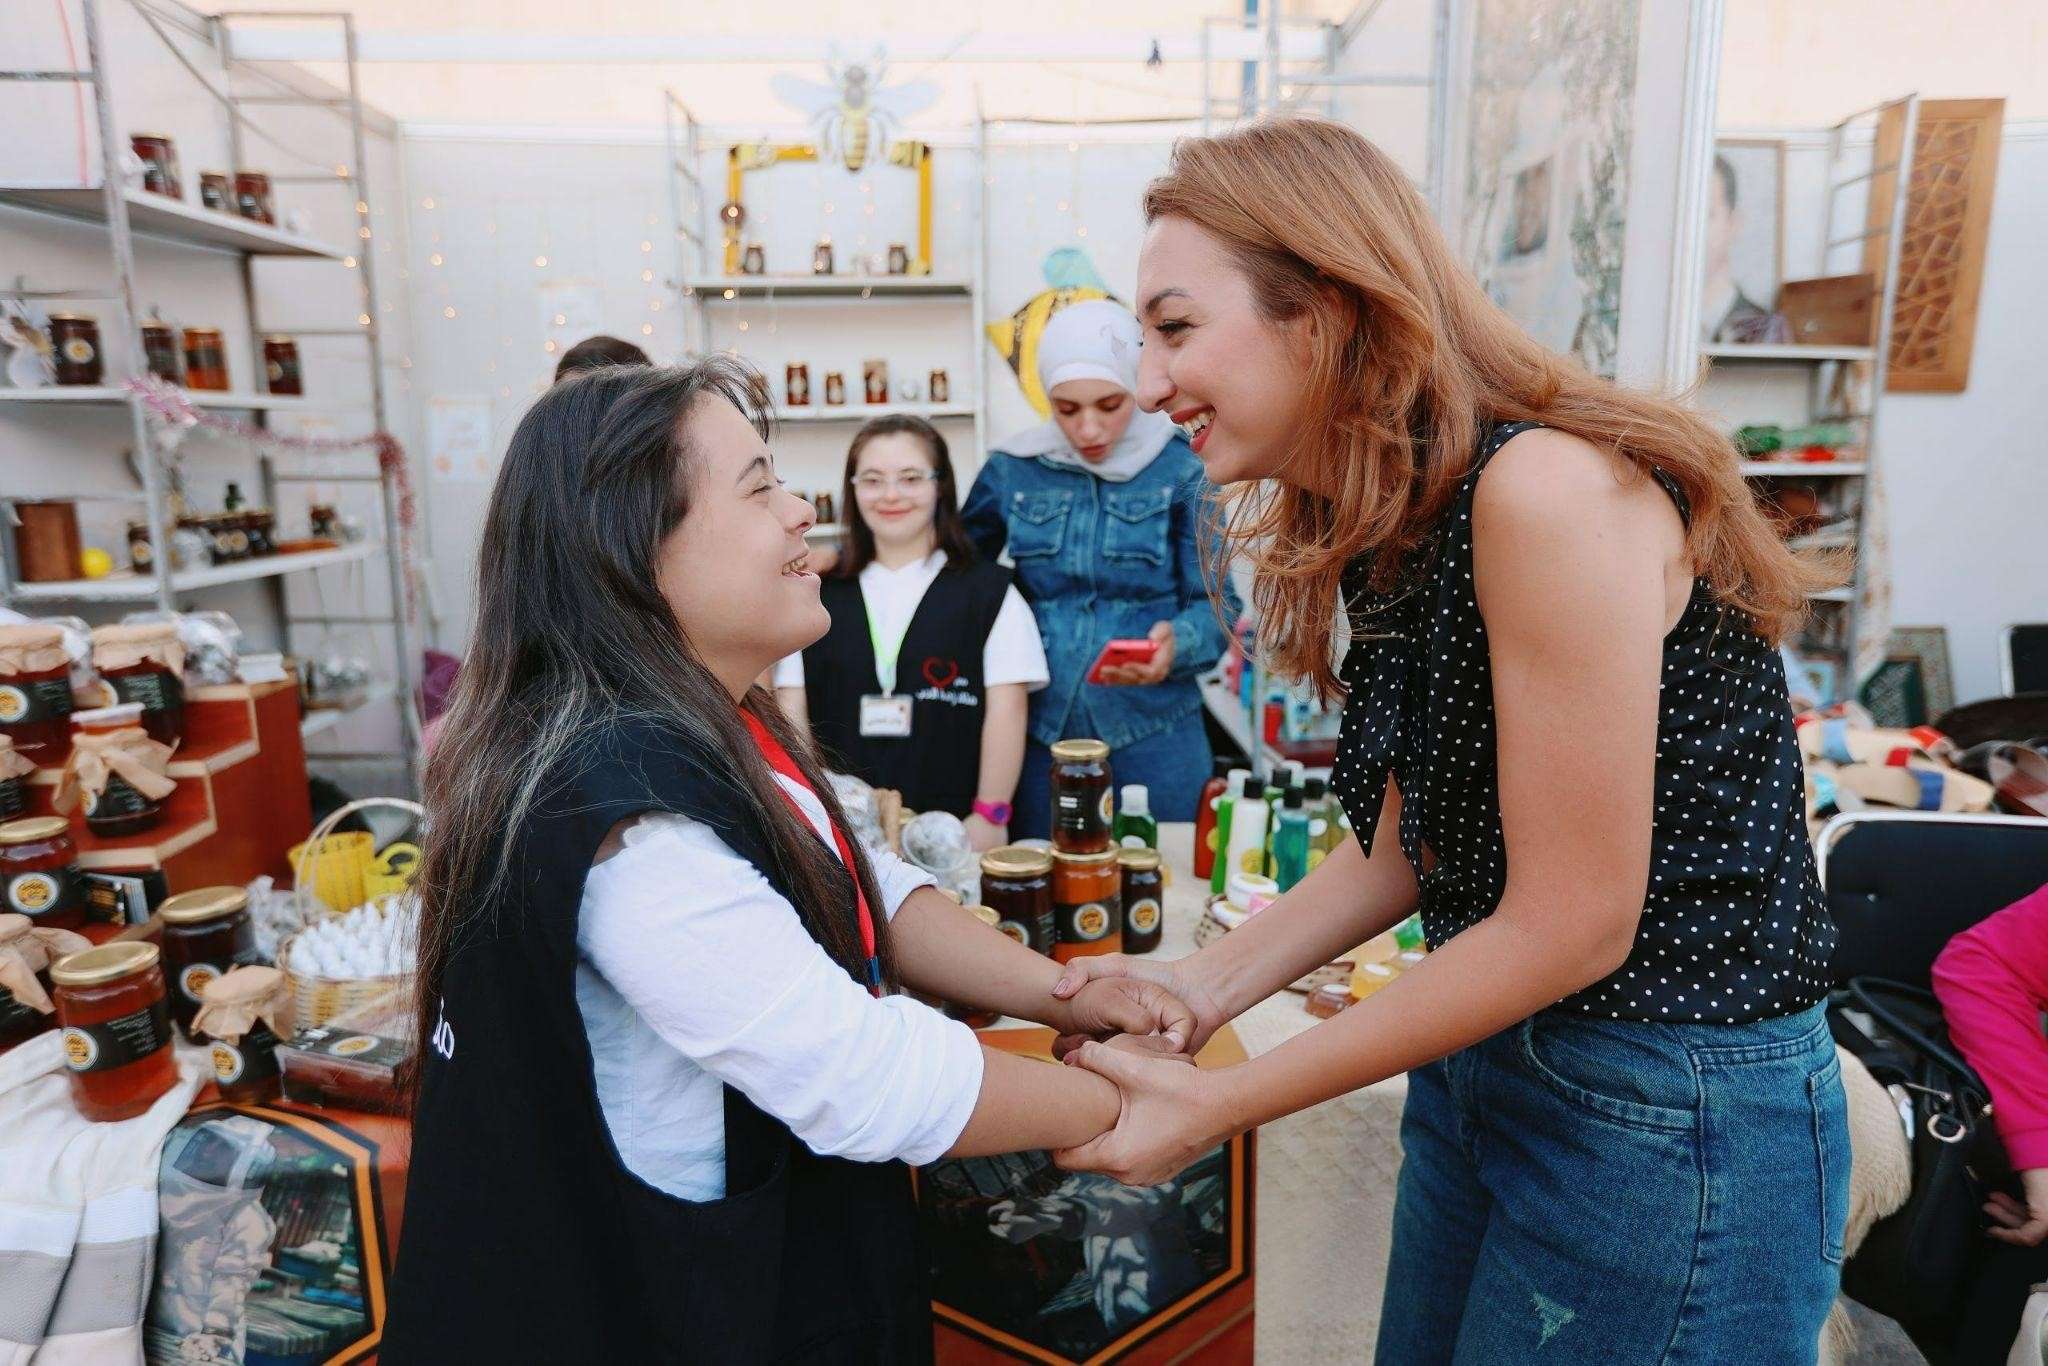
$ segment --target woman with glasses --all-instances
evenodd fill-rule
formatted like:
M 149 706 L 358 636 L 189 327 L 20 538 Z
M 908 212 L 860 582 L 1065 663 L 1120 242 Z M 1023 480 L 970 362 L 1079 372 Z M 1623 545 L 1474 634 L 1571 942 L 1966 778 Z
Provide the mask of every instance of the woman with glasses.
M 1013 799 L 1024 757 L 1028 693 L 1049 682 L 1046 660 L 1034 618 L 1001 566 L 979 560 L 962 523 L 948 445 L 931 423 L 911 416 L 887 416 L 863 425 L 848 448 L 842 504 L 850 510 L 848 542 L 821 589 L 833 625 L 824 637 L 778 665 L 773 681 L 785 713 L 809 730 L 828 764 L 880 787 L 896 789 L 913 811 L 944 810 L 966 819 L 971 844 L 980 851 L 1006 843 Z

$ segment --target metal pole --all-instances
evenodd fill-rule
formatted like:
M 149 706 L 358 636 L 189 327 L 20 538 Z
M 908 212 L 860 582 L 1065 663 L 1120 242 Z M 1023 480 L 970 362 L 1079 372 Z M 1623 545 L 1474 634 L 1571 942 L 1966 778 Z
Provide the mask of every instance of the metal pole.
M 988 309 L 988 156 L 986 119 L 980 107 L 980 92 L 977 84 L 974 144 L 975 207 L 974 291 L 970 311 L 969 354 L 976 357 L 974 410 L 976 461 L 987 460 L 989 448 L 988 421 L 991 399 L 987 377 L 986 353 L 990 349 L 984 342 Z
M 1201 47 L 1202 85 L 1201 133 L 1204 138 L 1212 136 L 1212 119 L 1214 99 L 1212 84 L 1212 29 L 1213 19 L 1205 18 L 1202 23 L 1200 39 Z
M 374 418 L 378 432 L 388 432 L 389 425 L 375 279 L 375 239 L 364 231 L 370 228 L 365 139 L 359 76 L 357 37 L 352 15 L 340 15 L 344 33 L 353 162 L 349 179 L 359 222 L 359 267 L 367 335 Z M 402 547 L 401 509 L 394 471 L 383 470 L 382 503 L 392 608 L 401 756 L 408 782 L 417 788 L 420 738 L 415 700 L 415 670 L 408 604 L 411 588 Z
M 81 0 L 81 14 L 85 31 L 102 155 L 103 194 L 117 282 L 116 326 L 124 380 L 141 374 L 139 314 L 135 301 L 135 262 L 120 162 L 120 148 L 107 86 L 107 61 L 98 0 Z M 167 612 L 174 610 L 171 579 L 172 560 L 156 460 L 145 408 L 140 395 L 130 391 L 126 395 L 145 501 L 145 516 L 152 548 L 157 607 Z
M 1281 98 L 1280 45 L 1280 18 L 1281 0 L 1261 0 L 1260 18 L 1264 28 L 1264 49 L 1265 87 L 1261 111 L 1269 114 L 1279 111 Z
M 1427 166 L 1427 191 L 1432 210 L 1447 233 L 1451 226 L 1444 222 L 1449 106 L 1449 75 L 1451 55 L 1450 0 L 1435 0 L 1432 29 L 1432 64 L 1430 129 Z

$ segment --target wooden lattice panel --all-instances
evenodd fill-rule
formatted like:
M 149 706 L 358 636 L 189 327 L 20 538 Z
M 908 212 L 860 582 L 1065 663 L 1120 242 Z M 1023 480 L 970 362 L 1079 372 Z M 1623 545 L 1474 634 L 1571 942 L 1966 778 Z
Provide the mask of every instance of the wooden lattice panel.
M 1967 387 L 2000 145 L 2004 100 L 1923 100 L 1920 105 L 1900 253 L 1900 277 L 1894 301 L 1887 390 L 1897 392 L 1960 392 Z M 1903 110 L 1888 114 L 1877 138 L 1879 164 L 1890 159 L 1902 136 Z M 1882 249 L 1882 238 L 1872 240 L 1873 253 Z

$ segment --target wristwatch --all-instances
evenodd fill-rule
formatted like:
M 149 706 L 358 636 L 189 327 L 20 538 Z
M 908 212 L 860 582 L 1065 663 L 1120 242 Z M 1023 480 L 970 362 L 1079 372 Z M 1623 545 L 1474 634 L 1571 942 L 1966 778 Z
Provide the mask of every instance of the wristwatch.
M 972 803 L 972 812 L 992 824 L 998 826 L 1007 826 L 1013 813 L 1013 809 L 1010 803 L 990 803 L 977 799 Z

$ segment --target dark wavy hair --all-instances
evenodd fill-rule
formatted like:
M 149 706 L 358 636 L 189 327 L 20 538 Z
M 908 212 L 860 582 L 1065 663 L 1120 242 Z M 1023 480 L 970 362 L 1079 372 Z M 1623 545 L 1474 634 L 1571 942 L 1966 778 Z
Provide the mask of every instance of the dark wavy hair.
M 841 501 L 849 530 L 846 548 L 832 570 L 833 577 L 856 577 L 876 556 L 873 532 L 860 513 L 853 483 L 862 451 L 873 440 L 881 436 L 902 434 L 919 438 L 926 447 L 937 488 L 934 518 L 935 545 L 946 553 L 948 570 L 962 569 L 976 562 L 976 550 L 960 515 L 957 482 L 947 442 L 933 424 L 918 416 L 897 414 L 873 418 L 857 431 L 848 449 L 843 471 Z
M 604 367 L 560 382 L 536 400 L 511 439 L 490 503 L 477 561 L 475 629 L 443 731 L 425 771 L 424 790 L 431 835 L 419 880 L 421 915 L 416 1013 L 420 1057 L 425 1055 L 447 963 L 462 919 L 489 906 L 539 794 L 594 750 L 588 741 L 623 721 L 650 722 L 679 735 L 736 802 L 752 807 L 811 936 L 857 980 L 864 980 L 865 952 L 848 906 L 846 870 L 784 799 L 729 693 L 694 652 L 656 582 L 659 549 L 689 513 L 700 456 L 692 441 L 692 418 L 705 404 L 730 403 L 768 437 L 771 402 L 762 376 L 733 358 L 718 356 L 686 368 Z M 831 785 L 767 692 L 755 687 L 742 703 L 789 749 L 835 822 L 845 823 Z M 881 906 L 871 867 L 855 844 L 856 875 L 872 906 Z M 876 921 L 885 980 L 894 982 L 884 923 Z

